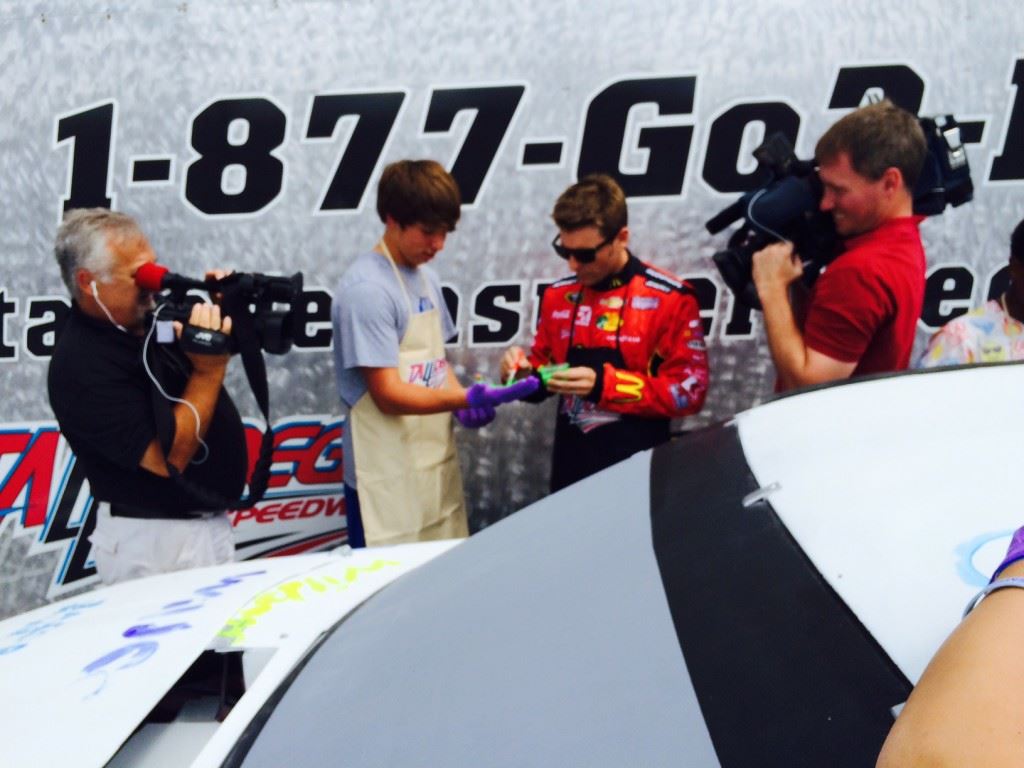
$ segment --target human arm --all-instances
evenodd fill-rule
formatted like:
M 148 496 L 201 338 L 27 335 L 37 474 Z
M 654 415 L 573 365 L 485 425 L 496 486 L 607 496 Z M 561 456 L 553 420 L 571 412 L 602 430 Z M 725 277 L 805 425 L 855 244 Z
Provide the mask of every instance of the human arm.
M 366 381 L 368 391 L 374 403 L 381 412 L 390 415 L 423 415 L 457 410 L 468 406 L 466 389 L 460 386 L 449 366 L 444 387 L 432 388 L 403 381 L 399 375 L 398 369 L 393 367 L 379 368 L 364 367 L 360 369 Z
M 478 429 L 491 423 L 496 418 L 496 408 L 492 405 L 470 406 L 454 411 L 453 415 L 460 425 L 468 429 Z M 460 386 L 451 368 L 448 369 L 448 380 L 451 386 Z
M 803 265 L 794 253 L 791 243 L 774 243 L 753 254 L 753 278 L 763 310 L 763 318 L 769 349 L 783 389 L 789 389 L 848 378 L 856 368 L 856 361 L 845 361 L 834 358 L 809 346 L 798 326 L 789 294 L 791 284 L 803 275 Z
M 558 295 L 555 291 L 545 290 L 541 298 L 541 305 L 538 315 L 538 324 L 529 353 L 519 346 L 512 346 L 503 353 L 499 368 L 500 382 L 508 382 L 513 375 L 515 379 L 523 380 L 536 372 L 538 367 L 562 362 L 554 358 L 552 339 L 554 324 L 554 317 L 545 322 L 554 310 L 553 305 L 556 301 Z M 538 403 L 548 398 L 552 393 L 547 390 L 544 382 L 538 377 L 539 386 L 534 393 L 524 398 L 527 402 Z
M 548 391 L 560 395 L 572 395 L 585 398 L 593 393 L 598 379 L 598 373 L 596 369 L 586 366 L 574 366 L 554 373 L 548 378 L 547 387 Z
M 449 367 L 446 376 L 445 386 L 435 389 L 407 383 L 401 380 L 396 369 L 363 369 L 370 395 L 377 407 L 384 413 L 392 415 L 421 415 L 448 411 L 479 410 L 473 414 L 464 414 L 458 419 L 466 426 L 482 426 L 479 422 L 485 418 L 485 412 L 503 404 L 518 400 L 533 393 L 540 383 L 534 376 L 506 387 L 494 387 L 479 383 L 472 384 L 468 389 L 461 386 Z
M 500 362 L 499 373 L 501 382 L 506 382 L 514 374 L 515 378 L 522 378 L 528 375 L 533 371 L 533 367 L 523 348 L 518 346 L 512 346 L 505 351 Z
M 1013 588 L 992 592 L 963 620 L 937 652 L 925 670 L 888 736 L 878 759 L 877 768 L 895 768 L 905 766 L 999 766 L 1024 765 L 1024 731 L 1020 724 L 1020 714 L 1024 709 L 1024 660 L 1019 651 L 1020 639 L 1024 634 L 1024 590 Z M 998 579 L 1024 577 L 1024 562 L 1019 561 L 999 572 Z
M 399 369 L 401 343 L 411 317 L 403 300 L 388 287 L 395 280 L 389 271 L 383 277 L 366 268 L 374 263 L 357 260 L 354 271 L 345 275 L 336 289 L 331 311 L 335 362 L 340 391 L 351 406 L 366 392 L 381 412 L 390 415 L 423 415 L 452 411 L 466 406 L 465 390 L 457 381 L 443 354 L 438 350 L 436 358 L 418 363 L 406 378 L 402 376 Z M 451 323 L 444 306 L 437 308 L 441 314 L 441 335 Z
M 140 467 L 154 474 L 164 477 L 169 477 L 168 463 L 181 473 L 185 470 L 197 452 L 213 417 L 230 356 L 187 352 L 187 356 L 193 368 L 179 399 L 187 402 L 175 402 L 171 410 L 174 421 L 174 437 L 166 454 L 157 436 L 150 440 L 139 462 Z M 221 317 L 220 308 L 215 304 L 199 303 L 192 307 L 189 325 L 221 332 L 229 336 L 231 329 L 231 317 Z M 175 323 L 175 331 L 180 340 L 183 329 L 181 323 Z
M 598 369 L 585 366 L 578 366 L 554 373 L 548 380 L 548 391 L 585 397 L 608 411 L 648 417 L 675 418 L 698 412 L 704 404 L 708 383 L 708 363 L 698 305 L 694 296 L 687 290 L 674 290 L 656 298 L 655 308 L 635 311 L 650 312 L 652 323 L 643 328 L 642 335 L 650 337 L 641 360 L 631 359 L 625 368 L 605 363 Z

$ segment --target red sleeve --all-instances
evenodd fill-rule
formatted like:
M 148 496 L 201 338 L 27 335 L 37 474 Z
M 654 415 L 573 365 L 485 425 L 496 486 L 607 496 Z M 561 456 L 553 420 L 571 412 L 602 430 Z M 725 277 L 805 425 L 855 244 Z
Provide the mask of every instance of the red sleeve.
M 815 284 L 803 329 L 805 344 L 810 348 L 833 359 L 845 362 L 858 362 L 878 330 L 893 313 L 891 296 L 879 282 L 874 270 L 868 269 L 862 263 L 858 265 L 838 265 L 825 271 Z
M 612 411 L 643 416 L 676 418 L 698 412 L 703 406 L 707 390 L 709 374 L 703 331 L 696 300 L 692 294 L 677 291 L 664 305 L 656 332 L 656 340 L 647 369 L 643 371 L 618 369 L 609 364 L 604 365 L 600 406 Z M 652 361 L 661 359 L 655 373 L 651 373 Z

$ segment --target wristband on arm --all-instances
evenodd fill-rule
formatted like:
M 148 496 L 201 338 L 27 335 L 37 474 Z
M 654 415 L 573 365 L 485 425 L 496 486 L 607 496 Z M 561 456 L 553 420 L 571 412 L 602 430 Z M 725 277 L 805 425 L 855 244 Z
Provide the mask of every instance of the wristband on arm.
M 1024 559 L 1024 526 L 1014 532 L 1006 554 L 1003 560 L 996 568 L 988 585 L 972 598 L 965 609 L 963 616 L 965 617 L 989 594 L 995 591 L 1006 588 L 1024 588 L 1024 577 L 1014 577 L 1003 579 L 998 578 L 999 574 L 1012 564 Z
M 972 598 L 964 610 L 963 619 L 988 595 L 995 591 L 1006 588 L 1019 588 L 1024 589 L 1024 577 L 1012 577 L 991 582 Z
M 1005 556 L 1003 560 L 995 570 L 990 582 L 994 581 L 1002 571 L 1010 565 L 1020 560 L 1024 559 L 1024 525 L 1015 531 L 1012 537 Z

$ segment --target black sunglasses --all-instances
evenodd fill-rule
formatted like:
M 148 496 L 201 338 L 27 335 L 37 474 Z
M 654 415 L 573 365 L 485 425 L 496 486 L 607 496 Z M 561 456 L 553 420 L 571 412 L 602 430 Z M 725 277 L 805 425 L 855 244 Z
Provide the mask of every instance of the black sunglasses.
M 567 260 L 571 257 L 581 264 L 585 264 L 592 263 L 596 258 L 597 252 L 614 241 L 619 233 L 615 233 L 594 247 L 586 248 L 570 248 L 561 244 L 560 239 L 560 235 L 556 235 L 551 244 L 557 255 L 563 259 Z

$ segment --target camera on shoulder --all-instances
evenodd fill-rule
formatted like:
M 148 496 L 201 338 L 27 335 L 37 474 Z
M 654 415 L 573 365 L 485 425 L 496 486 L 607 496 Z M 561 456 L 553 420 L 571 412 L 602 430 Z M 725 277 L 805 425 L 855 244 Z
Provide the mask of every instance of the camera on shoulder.
M 726 248 L 714 254 L 712 258 L 724 281 L 740 302 L 755 309 L 762 309 L 752 279 L 753 254 L 772 242 L 791 241 L 804 263 L 803 280 L 810 286 L 825 266 L 839 255 L 841 246 L 831 215 L 819 210 L 822 188 L 814 161 L 797 159 L 791 141 L 780 132 L 771 135 L 752 154 L 758 162 L 761 183 L 707 221 L 705 225 L 710 234 L 717 234 L 742 219 L 742 224 L 730 235 Z M 914 212 L 920 215 L 938 215 L 948 206 L 960 206 L 973 198 L 973 185 L 958 123 L 951 114 L 934 117 L 917 117 L 927 141 L 927 151 L 922 170 L 913 192 Z
M 266 424 L 250 479 L 248 497 L 228 500 L 188 479 L 167 461 L 168 474 L 181 489 L 194 499 L 198 509 L 243 509 L 262 500 L 268 486 L 274 443 L 274 434 L 271 424 L 268 383 L 263 352 L 280 355 L 289 351 L 295 338 L 297 308 L 302 296 L 303 278 L 301 271 L 289 277 L 249 273 L 232 273 L 222 278 L 201 281 L 171 273 L 163 266 L 152 263 L 141 266 L 135 275 L 135 281 L 142 288 L 158 294 L 155 308 L 148 318 L 159 341 L 174 341 L 173 331 L 167 335 L 167 321 L 178 321 L 184 324 L 181 343 L 184 350 L 194 354 L 218 355 L 239 353 L 250 388 Z M 219 302 L 223 315 L 232 319 L 230 334 L 189 324 L 193 306 L 204 299 L 188 292 L 195 289 L 204 290 Z M 173 424 L 173 418 L 157 419 L 160 442 L 167 447 L 173 440 L 173 431 L 168 431 L 166 424 Z M 159 383 L 159 371 L 155 374 L 146 365 L 156 388 L 162 396 L 153 400 L 169 411 L 169 400 Z M 153 368 L 159 369 L 162 356 L 152 355 Z M 144 361 L 149 359 L 143 347 Z
M 257 273 L 232 273 L 221 279 L 201 281 L 166 273 L 162 275 L 161 287 L 166 291 L 156 297 L 156 309 L 148 316 L 148 321 L 178 321 L 183 323 L 182 346 L 187 351 L 202 354 L 233 354 L 241 351 L 240 343 L 251 337 L 260 350 L 281 356 L 291 350 L 296 330 L 296 307 L 302 296 L 303 274 L 298 272 L 290 276 L 273 276 Z M 204 299 L 187 291 L 198 288 L 220 297 L 223 314 L 232 318 L 234 331 L 229 335 L 188 325 L 192 307 Z

